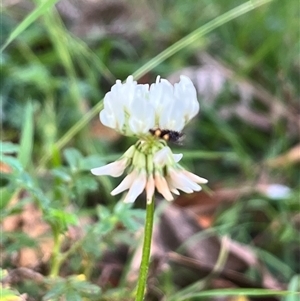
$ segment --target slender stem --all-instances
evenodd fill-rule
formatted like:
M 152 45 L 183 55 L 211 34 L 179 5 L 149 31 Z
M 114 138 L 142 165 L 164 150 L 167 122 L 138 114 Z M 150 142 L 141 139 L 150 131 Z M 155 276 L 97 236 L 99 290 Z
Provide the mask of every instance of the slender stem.
M 54 244 L 52 256 L 52 262 L 50 272 L 50 276 L 52 277 L 56 277 L 58 276 L 61 264 L 60 255 L 61 240 L 60 239 L 59 234 L 55 229 L 54 232 Z
M 59 239 L 55 239 L 55 241 L 53 251 L 53 258 L 52 265 L 50 273 L 51 276 L 58 276 L 59 272 L 61 266 L 68 257 L 77 251 L 80 246 L 82 245 L 84 238 L 82 238 L 74 243 L 70 248 L 70 249 L 63 253 L 60 253 L 61 242 Z
M 146 284 L 150 259 L 150 255 L 151 243 L 153 226 L 154 216 L 154 196 L 150 204 L 147 204 L 146 213 L 146 217 L 144 235 L 143 249 L 141 265 L 140 266 L 140 270 L 138 282 L 136 296 L 136 301 L 142 301 L 144 298 Z

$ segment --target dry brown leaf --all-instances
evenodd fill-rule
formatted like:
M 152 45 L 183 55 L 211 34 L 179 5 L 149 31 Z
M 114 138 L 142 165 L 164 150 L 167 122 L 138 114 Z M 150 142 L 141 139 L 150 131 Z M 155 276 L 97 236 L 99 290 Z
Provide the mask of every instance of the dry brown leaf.
M 271 167 L 281 167 L 291 165 L 300 162 L 300 143 L 292 148 L 287 152 L 286 153 L 275 158 L 271 159 L 267 161 L 267 165 Z
M 104 0 L 100 1 L 90 0 L 63 0 L 58 2 L 57 8 L 61 15 L 67 20 L 71 30 L 77 35 L 86 37 L 92 35 L 92 36 L 115 35 L 122 35 L 123 37 L 139 39 L 139 32 L 147 30 L 155 24 L 155 14 L 152 7 L 146 2 L 137 2 L 140 4 L 136 6 L 136 1 L 114 0 Z
M 53 243 L 53 239 L 47 236 L 50 230 L 49 225 L 42 220 L 42 212 L 33 204 L 32 203 L 24 205 L 22 213 L 8 216 L 3 220 L 2 225 L 2 230 L 8 232 L 21 231 L 25 233 L 30 237 L 35 239 L 38 241 L 39 247 L 37 248 L 30 248 L 26 247 L 22 248 L 19 252 L 16 260 L 14 260 L 16 265 L 19 267 L 35 267 L 42 262 L 47 262 L 50 258 L 52 251 Z M 15 206 L 19 202 L 26 192 L 22 191 L 15 194 L 8 204 L 8 208 Z
M 34 267 L 38 266 L 42 262 L 47 262 L 51 256 L 54 243 L 52 238 L 47 235 L 50 229 L 49 225 L 43 221 L 42 216 L 42 212 L 33 204 L 27 204 L 21 214 L 22 226 L 22 231 L 32 238 L 37 239 L 39 245 L 39 249 L 25 248 L 21 249 L 19 253 L 18 266 L 23 267 Z
M 42 274 L 35 271 L 31 269 L 23 267 L 13 269 L 8 272 L 10 273 L 5 273 L 5 275 L 3 278 L 2 282 L 4 286 L 9 287 L 13 284 L 24 281 L 24 279 L 28 279 L 32 280 L 36 283 L 39 284 L 44 282 L 44 277 Z
M 10 174 L 12 172 L 12 168 L 8 165 L 2 162 L 0 162 L 0 172 L 3 173 Z
M 210 192 L 201 191 L 190 195 L 185 194 L 181 195 L 176 199 L 175 203 L 181 207 L 188 208 L 194 212 L 197 216 L 198 224 L 203 228 L 208 228 L 213 224 L 214 220 L 214 214 L 220 203 L 224 202 L 231 203 L 236 201 L 241 197 L 246 195 L 254 191 L 254 188 L 249 187 L 241 184 L 241 188 L 217 188 Z

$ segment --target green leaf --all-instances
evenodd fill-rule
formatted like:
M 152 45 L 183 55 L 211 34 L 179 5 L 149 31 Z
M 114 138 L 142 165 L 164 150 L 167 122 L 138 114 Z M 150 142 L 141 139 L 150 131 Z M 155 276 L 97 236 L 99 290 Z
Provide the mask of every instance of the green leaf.
M 122 215 L 124 211 L 127 211 L 131 209 L 133 205 L 134 204 L 128 203 L 124 203 L 123 201 L 119 201 L 115 206 L 114 208 L 114 212 L 116 215 L 120 215 L 120 214 Z
M 89 191 L 93 191 L 97 190 L 98 186 L 98 184 L 95 178 L 92 177 L 92 175 L 84 175 L 75 180 L 75 185 L 79 194 L 79 195 L 83 195 L 85 192 Z
M 54 176 L 61 180 L 65 182 L 70 182 L 72 181 L 72 177 L 67 173 L 67 171 L 62 168 L 54 168 L 56 169 L 52 169 L 51 172 Z
M 18 158 L 20 162 L 25 169 L 27 165 L 28 165 L 31 159 L 33 144 L 34 123 L 33 116 L 33 106 L 31 102 L 29 101 L 26 106 L 25 108 L 23 125 L 22 130 L 20 142 L 20 148 L 18 156 Z
M 80 162 L 83 157 L 82 156 L 82 155 L 77 149 L 73 148 L 66 148 L 63 153 L 66 160 L 69 165 L 73 170 L 77 170 L 79 167 Z
M 12 142 L 6 142 L 0 141 L 0 153 L 10 154 L 15 153 L 19 151 L 19 145 L 11 143 Z
M 124 216 L 123 216 L 121 220 L 126 228 L 131 231 L 136 231 L 141 227 L 141 223 L 138 223 L 131 215 L 127 214 Z
M 294 292 L 294 294 L 291 294 L 284 299 L 284 301 L 297 301 L 299 300 L 300 282 L 300 275 L 295 275 L 291 280 L 288 286 L 289 291 Z
M 281 296 L 286 296 L 291 294 L 300 296 L 299 295 L 299 293 L 295 293 L 290 291 L 282 291 L 266 289 L 246 289 L 242 288 L 240 289 L 221 289 L 209 290 L 195 293 L 191 293 L 186 295 L 181 298 L 176 299 L 176 301 L 187 300 L 185 299 L 190 298 L 192 300 L 191 298 L 209 297 L 222 296 L 222 297 L 229 296 Z
M 81 160 L 80 159 L 79 169 L 83 171 L 89 171 L 93 168 L 98 167 L 105 164 L 99 155 L 92 155 L 87 157 L 86 157 Z
M 7 187 L 1 187 L 0 190 L 1 201 L 0 202 L 0 210 L 2 214 L 3 212 L 3 210 L 7 205 L 13 196 L 15 192 L 16 191 L 12 191 Z
M 7 301 L 20 300 L 20 294 L 14 291 L 9 288 L 2 288 L 1 284 L 0 286 L 1 296 L 1 301 Z
M 33 200 L 29 197 L 18 201 L 17 204 L 15 204 L 11 206 L 7 206 L 7 207 L 2 209 L 0 206 L 0 220 L 2 220 L 6 217 L 11 215 L 20 214 L 24 211 L 23 210 L 24 205 L 32 201 Z M 15 194 L 16 195 L 18 195 L 20 191 L 16 191 Z M 1 194 L 1 189 L 0 191 L 0 196 Z M 12 196 L 13 198 L 14 196 L 14 195 Z
M 56 227 L 59 232 L 62 232 L 66 230 L 69 225 L 77 225 L 78 223 L 78 218 L 76 214 L 74 213 L 70 213 L 62 211 L 62 210 L 51 208 L 49 211 L 49 213 L 46 218 L 47 218 L 52 225 Z
M 98 218 L 100 219 L 100 221 L 110 218 L 111 214 L 110 210 L 104 206 L 100 205 L 98 205 L 96 209 Z
M 65 294 L 64 296 L 66 301 L 82 301 L 82 299 L 78 292 L 72 289 L 73 290 L 69 289 Z
M 77 291 L 81 293 L 81 294 L 88 295 L 97 295 L 101 292 L 100 287 L 97 287 L 99 286 L 93 284 L 86 281 L 81 281 L 75 280 L 73 284 Z
M 96 209 L 99 220 L 96 225 L 95 229 L 95 233 L 97 233 L 97 235 L 103 235 L 107 233 L 113 229 L 115 224 L 117 220 L 117 218 L 113 216 L 112 215 L 111 213 L 106 207 L 99 205 Z
M 45 13 L 48 9 L 55 5 L 55 3 L 59 1 L 57 0 L 44 0 L 46 1 L 42 1 L 40 5 L 36 8 L 18 25 L 12 32 L 5 43 L 1 48 L 0 52 L 3 52 L 4 49 L 30 25 L 39 17 Z
M 17 158 L 10 156 L 2 155 L 1 157 L 1 161 L 6 164 L 13 168 L 14 169 L 21 172 L 22 170 L 23 172 L 23 167 L 21 163 Z
M 132 208 L 133 204 L 127 204 L 121 201 L 115 205 L 114 209 L 114 213 L 116 217 L 116 219 L 121 221 L 127 229 L 131 231 L 135 231 L 140 228 L 141 224 L 141 223 L 138 222 L 138 219 L 144 220 L 145 218 L 145 210 L 134 209 Z
M 26 234 L 21 232 L 3 232 L 2 235 L 2 240 L 4 244 L 5 242 L 6 248 L 6 252 L 8 253 L 12 253 L 20 250 L 25 247 L 31 248 L 35 248 L 37 246 L 37 242 Z
M 49 85 L 51 84 L 51 78 L 49 72 L 46 68 L 45 66 L 31 62 L 31 64 L 27 66 L 20 68 L 14 68 L 14 69 L 11 75 L 20 84 L 28 84 L 34 85 L 38 87 L 40 87 L 40 89 L 45 90 L 49 89 Z
M 66 289 L 66 285 L 65 281 L 61 281 L 61 282 L 56 283 L 46 294 L 43 298 L 43 301 L 49 300 L 53 298 L 57 298 L 61 296 L 63 296 L 62 295 Z

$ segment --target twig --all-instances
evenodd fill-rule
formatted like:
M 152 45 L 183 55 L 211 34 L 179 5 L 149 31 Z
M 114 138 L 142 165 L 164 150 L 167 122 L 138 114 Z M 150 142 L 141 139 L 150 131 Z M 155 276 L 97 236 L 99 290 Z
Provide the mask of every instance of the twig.
M 19 267 L 21 268 L 17 268 L 10 271 L 9 272 L 8 274 L 2 281 L 3 284 L 10 284 L 17 283 L 24 280 L 25 279 L 33 280 L 37 283 L 43 283 L 45 282 L 45 278 L 44 275 L 33 270 L 25 267 Z

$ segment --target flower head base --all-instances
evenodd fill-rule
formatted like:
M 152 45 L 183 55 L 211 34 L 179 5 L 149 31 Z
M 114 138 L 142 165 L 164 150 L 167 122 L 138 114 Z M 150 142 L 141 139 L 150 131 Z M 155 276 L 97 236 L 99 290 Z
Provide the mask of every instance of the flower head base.
M 179 190 L 189 193 L 202 190 L 200 184 L 206 184 L 207 180 L 185 170 L 178 162 L 182 158 L 182 154 L 173 154 L 170 148 L 161 142 L 150 148 L 145 153 L 145 144 L 149 142 L 139 141 L 135 145 L 130 148 L 119 160 L 101 167 L 92 169 L 91 172 L 96 175 L 109 175 L 115 177 L 120 175 L 127 169 L 131 171 L 115 189 L 110 194 L 116 195 L 128 189 L 130 189 L 124 200 L 126 202 L 134 202 L 137 197 L 146 189 L 147 202 L 151 202 L 155 188 L 168 201 L 174 200 L 172 193 L 179 194 Z
M 176 137 L 181 137 L 180 132 L 183 128 L 199 111 L 199 104 L 197 100 L 195 88 L 190 79 L 184 76 L 180 76 L 180 82 L 173 86 L 166 80 L 157 77 L 156 83 L 150 86 L 137 84 L 130 75 L 124 85 L 118 80 L 104 99 L 104 108 L 100 113 L 100 119 L 104 125 L 112 128 L 126 136 L 137 136 L 139 139 L 136 144 L 130 147 L 121 158 L 114 162 L 91 170 L 94 175 L 109 175 L 117 178 L 127 170 L 128 174 L 123 180 L 111 193 L 113 196 L 129 189 L 124 201 L 131 203 L 145 190 L 148 204 L 152 200 L 155 189 L 168 201 L 174 200 L 172 194 L 179 194 L 179 190 L 189 193 L 202 190 L 200 184 L 207 183 L 207 180 L 187 171 L 178 163 L 182 159 L 182 154 L 174 154 L 163 139 L 158 135 L 156 129 L 161 129 L 159 133 L 168 133 L 167 137 L 172 133 L 176 133 Z

